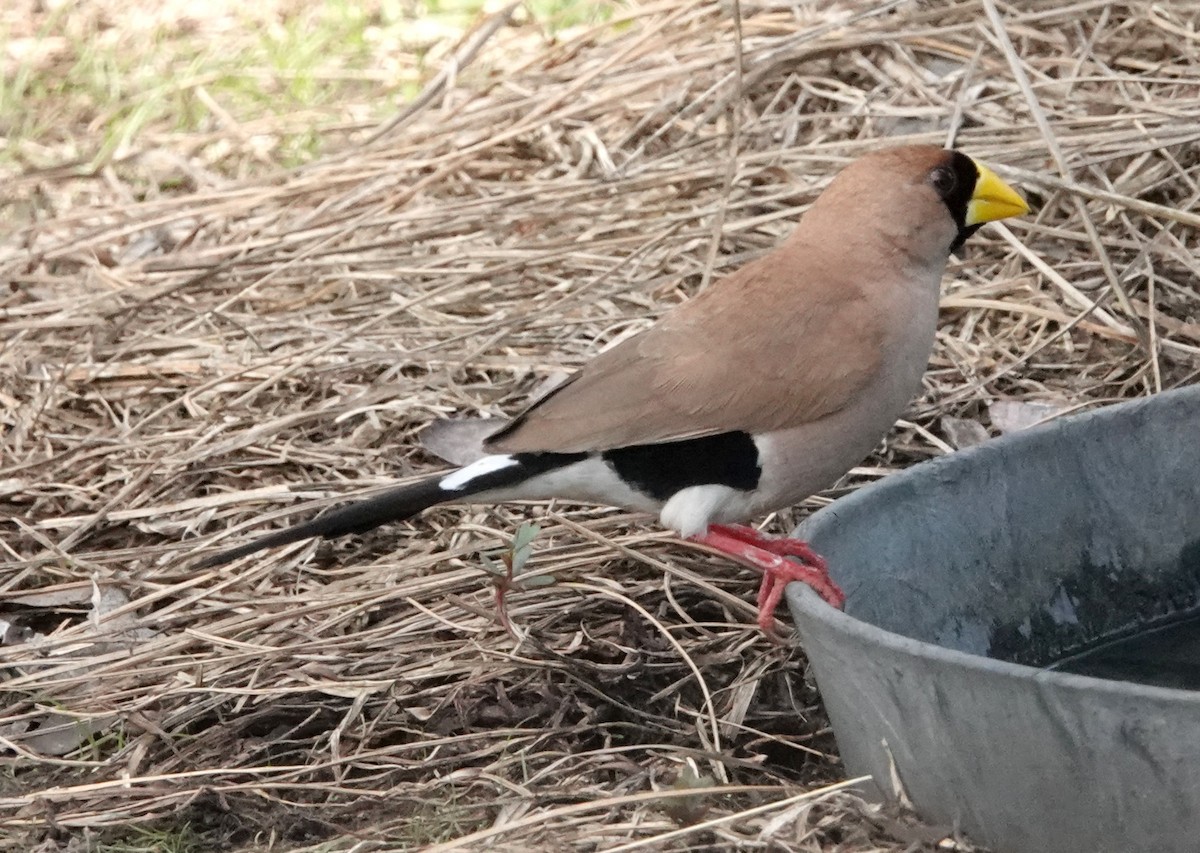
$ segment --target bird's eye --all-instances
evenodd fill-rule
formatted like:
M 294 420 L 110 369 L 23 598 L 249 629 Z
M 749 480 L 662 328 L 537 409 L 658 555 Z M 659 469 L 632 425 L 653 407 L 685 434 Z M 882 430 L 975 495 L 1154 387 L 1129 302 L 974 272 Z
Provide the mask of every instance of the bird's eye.
M 942 197 L 948 197 L 955 189 L 957 182 L 956 176 L 951 169 L 944 167 L 937 167 L 931 174 L 929 179 L 932 185 Z

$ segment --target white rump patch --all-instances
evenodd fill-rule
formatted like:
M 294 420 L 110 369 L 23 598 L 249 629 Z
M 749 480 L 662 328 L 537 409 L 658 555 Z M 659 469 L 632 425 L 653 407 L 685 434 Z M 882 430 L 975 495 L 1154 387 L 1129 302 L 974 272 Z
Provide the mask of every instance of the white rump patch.
M 475 478 L 519 464 L 513 456 L 497 454 L 486 456 L 481 459 L 447 475 L 439 481 L 439 488 L 448 491 L 458 491 L 469 485 Z
M 602 460 L 597 453 L 582 460 L 545 472 L 504 490 L 506 500 L 545 500 L 554 498 L 619 507 L 646 512 L 657 512 L 662 504 L 633 489 L 617 475 L 613 468 Z

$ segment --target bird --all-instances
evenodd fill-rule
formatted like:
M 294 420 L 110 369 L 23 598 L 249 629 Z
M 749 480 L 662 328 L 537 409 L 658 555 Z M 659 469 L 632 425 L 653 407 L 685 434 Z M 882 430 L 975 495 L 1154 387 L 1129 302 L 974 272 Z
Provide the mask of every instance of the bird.
M 839 609 L 846 601 L 823 559 L 799 539 L 769 537 L 746 523 L 827 489 L 875 448 L 918 391 L 934 344 L 941 280 L 950 255 L 985 223 L 1028 213 L 1026 201 L 984 164 L 955 149 L 914 145 L 882 148 L 852 161 L 833 178 L 778 247 L 712 283 L 697 296 L 678 305 L 645 330 L 604 351 L 509 421 L 484 419 L 436 422 L 429 432 L 437 444 L 458 431 L 475 435 L 464 464 L 400 485 L 209 557 L 201 565 L 213 567 L 271 548 L 315 537 L 338 538 L 409 518 L 434 505 L 560 499 L 652 513 L 682 538 L 717 551 L 763 573 L 758 595 L 758 624 L 769 636 L 787 582 L 805 582 Z

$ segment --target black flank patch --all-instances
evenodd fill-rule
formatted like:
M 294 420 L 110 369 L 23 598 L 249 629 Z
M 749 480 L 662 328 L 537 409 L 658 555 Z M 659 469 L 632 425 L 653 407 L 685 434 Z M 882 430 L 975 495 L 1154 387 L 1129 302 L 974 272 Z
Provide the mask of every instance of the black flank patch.
M 632 487 L 658 501 L 665 501 L 684 488 L 701 485 L 725 485 L 745 492 L 757 488 L 761 473 L 757 449 L 750 434 L 739 430 L 698 438 L 655 444 L 639 445 L 602 452 L 602 458 Z

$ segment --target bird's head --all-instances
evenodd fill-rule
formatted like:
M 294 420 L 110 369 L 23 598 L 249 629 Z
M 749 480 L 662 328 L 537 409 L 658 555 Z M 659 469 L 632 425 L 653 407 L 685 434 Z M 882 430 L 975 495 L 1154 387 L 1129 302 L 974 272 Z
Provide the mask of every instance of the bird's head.
M 1027 202 L 985 165 L 958 151 L 928 146 L 905 146 L 881 150 L 858 159 L 838 174 L 804 218 L 836 223 L 843 233 L 848 226 L 868 238 L 878 234 L 920 262 L 939 265 L 983 224 L 1029 212 Z

